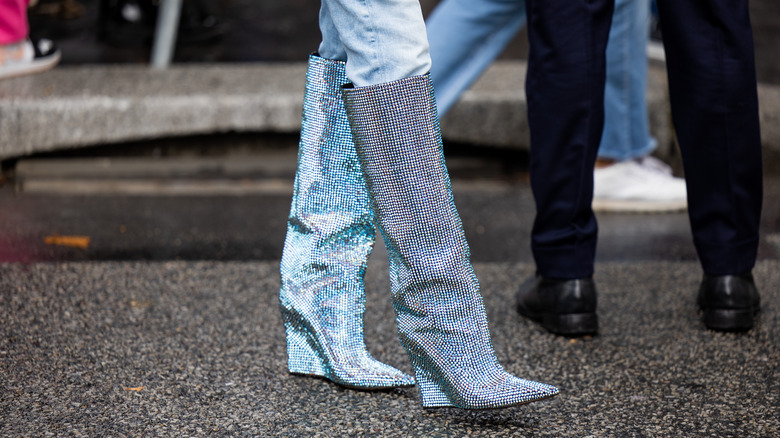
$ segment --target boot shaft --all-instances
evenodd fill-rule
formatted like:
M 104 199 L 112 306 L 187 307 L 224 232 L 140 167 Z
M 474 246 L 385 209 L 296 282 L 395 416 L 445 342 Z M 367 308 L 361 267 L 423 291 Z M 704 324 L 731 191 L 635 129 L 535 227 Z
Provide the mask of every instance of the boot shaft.
M 452 406 L 470 409 L 505 407 L 549 397 L 558 393 L 554 387 L 516 378 L 505 372 L 498 362 L 491 344 L 485 308 L 473 270 L 462 224 L 454 204 L 449 177 L 445 166 L 433 89 L 428 74 L 380 85 L 357 88 L 344 87 L 344 100 L 357 151 L 366 179 L 379 228 L 384 238 L 390 261 L 391 290 L 400 339 L 412 362 L 423 404 L 427 407 Z

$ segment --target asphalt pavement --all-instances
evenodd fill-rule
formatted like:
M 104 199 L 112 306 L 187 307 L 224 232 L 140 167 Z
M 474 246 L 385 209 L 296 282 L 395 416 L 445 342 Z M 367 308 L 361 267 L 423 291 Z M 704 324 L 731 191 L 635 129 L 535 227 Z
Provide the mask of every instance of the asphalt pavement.
M 3 320 L 0 354 L 1 391 L 0 396 L 1 436 L 426 436 L 769 437 L 779 436 L 780 357 L 777 303 L 778 261 L 764 261 L 754 270 L 766 304 L 757 325 L 748 335 L 722 334 L 705 330 L 697 317 L 692 293 L 700 277 L 695 263 L 638 262 L 601 264 L 596 277 L 600 290 L 601 335 L 581 340 L 554 336 L 517 316 L 510 304 L 519 280 L 534 272 L 530 264 L 503 263 L 477 264 L 497 355 L 507 370 L 522 377 L 558 385 L 562 393 L 555 399 L 509 409 L 469 412 L 456 409 L 422 409 L 415 388 L 373 392 L 348 390 L 320 379 L 287 374 L 284 335 L 278 308 L 279 275 L 277 262 L 169 262 L 102 262 L 18 264 L 0 266 L 0 316 Z M 376 357 L 409 373 L 410 365 L 395 336 L 394 321 L 387 291 L 387 269 L 375 264 L 369 268 L 366 334 L 369 349 Z
M 0 191 L 0 254 L 5 262 L 0 268 L 0 436 L 530 436 L 657 437 L 661 436 L 780 437 L 780 339 L 778 234 L 780 185 L 772 174 L 768 177 L 760 261 L 754 272 L 764 300 L 756 328 L 745 334 L 724 334 L 706 330 L 698 318 L 694 300 L 700 276 L 685 214 L 633 215 L 600 214 L 601 234 L 596 279 L 599 289 L 601 334 L 583 340 L 554 336 L 516 314 L 512 305 L 517 286 L 535 270 L 527 246 L 534 206 L 523 170 L 505 168 L 506 158 L 449 156 L 455 193 L 486 302 L 493 341 L 500 361 L 512 374 L 560 386 L 558 398 L 509 409 L 470 412 L 453 409 L 422 409 L 415 388 L 376 392 L 348 390 L 323 380 L 291 375 L 286 371 L 284 333 L 278 308 L 279 260 L 291 190 L 294 149 L 279 149 L 275 160 L 250 155 L 240 158 L 251 172 L 238 176 L 180 172 L 175 178 L 159 179 L 144 193 L 128 174 L 108 184 L 112 191 L 87 194 L 88 178 L 59 180 L 58 185 L 17 185 L 12 171 Z M 387 258 L 380 244 L 369 262 L 366 334 L 369 350 L 379 359 L 410 372 L 409 362 L 397 339 L 388 290 Z M 168 156 L 170 167 L 183 160 Z M 148 156 L 158 165 L 167 158 Z M 106 187 L 105 179 L 92 185 Z

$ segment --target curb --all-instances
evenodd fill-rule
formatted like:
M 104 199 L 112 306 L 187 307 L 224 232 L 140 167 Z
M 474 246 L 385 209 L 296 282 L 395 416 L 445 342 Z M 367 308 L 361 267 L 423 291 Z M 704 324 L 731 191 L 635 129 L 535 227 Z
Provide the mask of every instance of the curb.
M 265 132 L 296 133 L 300 128 L 301 105 L 306 63 L 255 63 L 251 64 L 190 64 L 159 71 L 143 66 L 97 65 L 59 68 L 41 74 L 0 81 L 0 160 L 57 150 L 165 137 L 228 132 Z M 490 147 L 527 149 L 529 142 L 524 89 L 525 63 L 521 61 L 501 61 L 493 64 L 441 121 L 443 135 L 446 140 Z M 648 102 L 651 131 L 658 141 L 660 157 L 671 154 L 674 147 L 664 67 L 651 65 L 648 77 Z M 765 149 L 780 151 L 780 86 L 759 84 L 763 144 Z

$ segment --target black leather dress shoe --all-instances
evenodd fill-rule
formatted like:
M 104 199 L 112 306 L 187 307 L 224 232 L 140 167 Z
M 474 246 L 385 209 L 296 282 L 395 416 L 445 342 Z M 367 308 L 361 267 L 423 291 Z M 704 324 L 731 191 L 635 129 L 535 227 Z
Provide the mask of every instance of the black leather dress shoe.
M 703 313 L 703 321 L 708 329 L 723 331 L 745 331 L 753 328 L 755 315 L 760 311 L 760 296 L 755 285 L 752 274 L 748 272 L 738 275 L 709 276 L 705 274 L 700 286 L 697 302 Z
M 592 278 L 561 280 L 545 279 L 538 276 L 528 280 L 521 286 L 517 296 L 517 311 L 524 316 L 538 322 L 547 330 L 553 333 L 568 336 L 579 336 L 598 333 L 598 318 L 596 313 L 597 301 L 597 295 L 595 285 Z

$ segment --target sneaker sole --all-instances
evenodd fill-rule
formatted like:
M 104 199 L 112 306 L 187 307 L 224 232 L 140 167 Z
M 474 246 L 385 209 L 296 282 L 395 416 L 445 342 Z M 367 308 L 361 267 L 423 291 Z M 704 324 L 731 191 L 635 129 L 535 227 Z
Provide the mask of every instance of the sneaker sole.
M 644 213 L 658 213 L 679 212 L 687 210 L 687 201 L 683 200 L 650 202 L 648 201 L 626 200 L 594 199 L 592 203 L 592 210 L 598 212 Z
M 661 62 L 665 62 L 666 60 L 665 50 L 663 44 L 655 41 L 652 41 L 648 43 L 646 51 L 648 59 L 655 61 Z
M 29 63 L 0 67 L 0 79 L 5 79 L 43 72 L 52 68 L 58 64 L 61 58 L 61 53 L 59 52 L 45 58 L 40 58 Z

